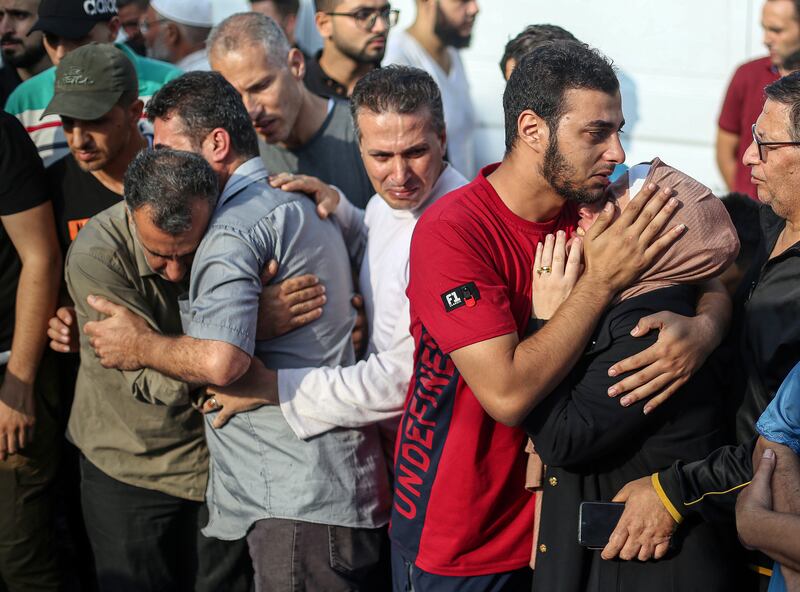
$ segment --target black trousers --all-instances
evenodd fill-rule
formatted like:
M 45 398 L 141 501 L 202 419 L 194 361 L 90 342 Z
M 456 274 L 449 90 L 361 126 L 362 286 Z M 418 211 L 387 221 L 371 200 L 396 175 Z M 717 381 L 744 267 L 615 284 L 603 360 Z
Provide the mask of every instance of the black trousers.
M 247 537 L 255 573 L 255 592 L 376 592 L 390 589 L 387 558 L 388 540 L 386 528 L 369 529 L 343 527 L 281 519 L 264 519 L 255 523 Z
M 204 537 L 199 530 L 207 523 L 208 513 L 204 503 L 191 501 L 122 483 L 108 476 L 82 456 L 81 461 L 81 490 L 84 519 L 94 555 L 100 592 L 164 592 L 248 592 L 252 581 L 252 572 L 245 540 L 229 542 Z
M 58 466 L 61 438 L 59 421 L 58 380 L 53 368 L 53 354 L 45 354 L 35 382 L 36 423 L 33 441 L 21 451 L 0 462 L 0 592 L 43 592 L 60 590 L 61 581 L 55 544 L 53 507 L 54 495 L 53 485 Z M 15 380 L 5 376 L 5 366 L 0 366 L 0 384 L 6 379 Z

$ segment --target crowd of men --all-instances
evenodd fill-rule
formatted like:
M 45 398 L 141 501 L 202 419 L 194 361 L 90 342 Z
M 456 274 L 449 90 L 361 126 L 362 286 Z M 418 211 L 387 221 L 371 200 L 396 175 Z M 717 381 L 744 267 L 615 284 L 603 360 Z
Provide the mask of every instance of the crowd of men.
M 624 119 L 618 78 L 609 59 L 556 25 L 530 25 L 507 43 L 499 65 L 504 78 L 505 154 L 479 171 L 475 157 L 476 116 L 459 50 L 468 47 L 479 8 L 476 0 L 418 0 L 412 26 L 397 30 L 398 11 L 382 0 L 316 0 L 316 23 L 324 45 L 313 57 L 296 43 L 298 0 L 254 0 L 249 11 L 214 24 L 208 0 L 0 0 L 0 311 L 0 590 L 415 591 L 800 590 L 800 328 L 800 184 L 800 1 L 765 0 L 762 22 L 770 55 L 736 70 L 719 119 L 717 162 L 732 193 L 719 199 L 704 185 L 656 157 L 620 173 Z

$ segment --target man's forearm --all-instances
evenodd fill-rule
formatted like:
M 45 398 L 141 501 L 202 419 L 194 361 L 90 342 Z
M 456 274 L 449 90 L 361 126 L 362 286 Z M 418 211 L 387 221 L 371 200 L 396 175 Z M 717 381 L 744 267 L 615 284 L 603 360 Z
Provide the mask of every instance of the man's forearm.
M 198 339 L 187 336 L 166 336 L 152 331 L 136 345 L 136 354 L 141 366 L 153 369 L 166 375 L 193 385 L 212 385 L 225 386 L 239 378 L 247 369 L 249 363 L 243 367 L 240 363 L 233 362 L 220 355 L 218 342 Z
M 537 392 L 536 400 L 531 402 L 535 405 L 561 382 L 577 361 L 590 339 L 598 321 L 615 295 L 604 282 L 598 281 L 591 277 L 584 276 L 576 285 L 569 297 L 558 309 L 552 319 L 538 331 L 521 342 L 517 348 L 514 357 L 514 366 L 520 370 L 519 376 L 525 384 L 531 385 L 532 374 L 537 375 L 533 386 Z
M 775 452 L 777 460 L 771 483 L 774 512 L 780 514 L 769 517 L 763 524 L 762 550 L 793 572 L 800 572 L 800 539 L 792 535 L 800 531 L 800 460 L 790 448 L 759 438 L 753 456 L 755 470 L 755 461 L 760 459 L 765 448 L 770 448 Z M 788 578 L 800 582 L 800 574 L 787 574 Z
M 718 128 L 716 147 L 716 158 L 719 169 L 729 191 L 733 191 L 735 183 L 736 173 L 738 163 L 737 152 L 739 139 L 739 135 Z
M 24 261 L 18 283 L 16 303 L 14 331 L 10 358 L 6 370 L 26 384 L 33 384 L 43 352 L 47 342 L 47 330 L 48 322 L 55 310 L 61 273 L 61 263 L 58 257 L 54 260 L 43 257 L 32 257 Z
M 703 283 L 701 287 L 701 293 L 697 304 L 696 317 L 705 317 L 716 338 L 712 350 L 721 343 L 730 325 L 732 313 L 732 302 L 721 280 L 715 279 Z
M 615 295 L 605 283 L 585 274 L 578 282 L 568 298 L 559 308 L 545 326 L 518 344 L 514 352 L 508 384 L 503 387 L 506 391 L 507 409 L 508 415 L 504 423 L 518 424 L 565 378 L 584 350 L 599 319 Z

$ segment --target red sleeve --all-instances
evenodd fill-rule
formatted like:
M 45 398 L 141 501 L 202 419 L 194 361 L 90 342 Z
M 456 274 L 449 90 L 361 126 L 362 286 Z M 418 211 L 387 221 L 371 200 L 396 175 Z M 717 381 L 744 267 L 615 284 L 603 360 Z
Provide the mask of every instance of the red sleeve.
M 722 107 L 718 123 L 719 128 L 725 131 L 739 135 L 742 133 L 741 127 L 742 111 L 744 104 L 744 94 L 746 91 L 746 72 L 743 71 L 744 65 L 735 72 L 727 91 Z
M 410 254 L 410 276 L 407 294 L 411 303 L 412 317 L 417 316 L 445 354 L 466 346 L 518 331 L 510 306 L 508 284 L 501 277 L 487 253 L 482 249 L 479 241 L 464 229 L 437 218 L 430 220 L 423 219 L 414 232 Z

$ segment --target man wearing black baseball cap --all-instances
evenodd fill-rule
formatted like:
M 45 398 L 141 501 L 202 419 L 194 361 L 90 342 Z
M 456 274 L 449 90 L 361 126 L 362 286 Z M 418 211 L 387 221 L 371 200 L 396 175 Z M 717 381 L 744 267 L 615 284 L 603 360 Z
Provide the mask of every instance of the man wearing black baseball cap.
M 105 42 L 114 42 L 120 26 L 115 0 L 87 0 L 83 2 L 58 0 L 42 0 L 38 13 L 38 19 L 31 31 L 42 31 L 45 35 L 45 47 L 55 65 L 71 50 L 90 41 Z
M 70 51 L 93 42 L 111 44 L 115 40 L 120 26 L 115 0 L 42 0 L 38 13 L 38 20 L 31 30 L 44 32 L 44 46 L 53 63 L 57 65 Z M 9 97 L 5 109 L 16 116 L 25 126 L 47 167 L 67 153 L 68 149 L 59 117 L 52 112 L 42 119 L 43 112 L 52 97 L 55 78 L 55 68 L 51 68 L 24 82 Z M 138 56 L 124 44 L 117 45 L 133 64 L 139 80 L 139 98 L 145 102 L 167 81 L 180 75 L 180 70 L 169 64 Z M 143 119 L 143 132 L 152 133 Z

